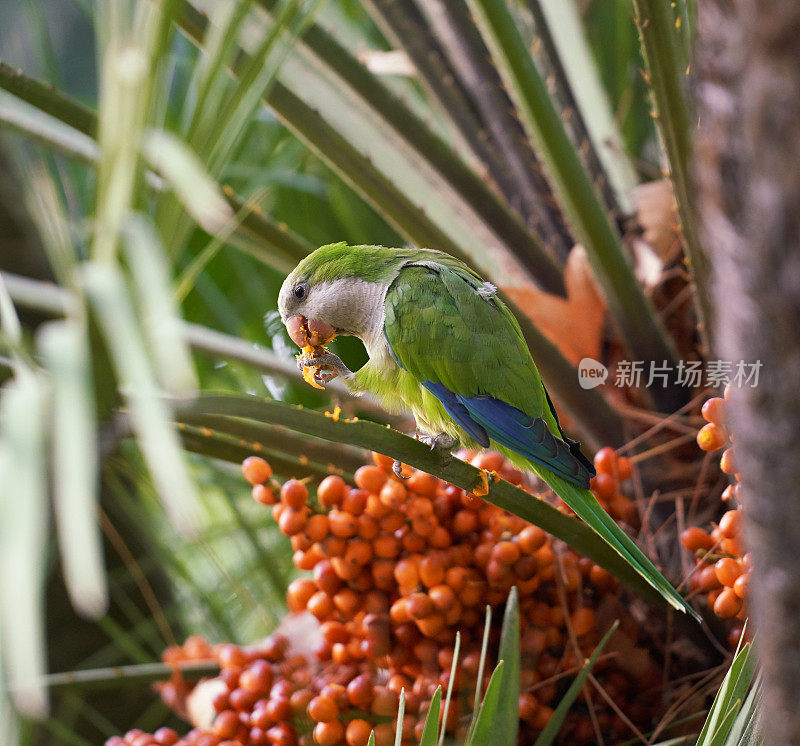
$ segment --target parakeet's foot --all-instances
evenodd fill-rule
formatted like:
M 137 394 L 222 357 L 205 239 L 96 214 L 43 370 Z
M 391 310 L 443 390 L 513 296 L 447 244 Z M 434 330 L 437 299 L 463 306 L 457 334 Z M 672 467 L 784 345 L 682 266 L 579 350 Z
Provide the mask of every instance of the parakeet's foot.
M 297 362 L 298 368 L 302 373 L 306 367 L 312 367 L 316 369 L 314 373 L 314 380 L 318 383 L 325 384 L 338 376 L 347 377 L 352 375 L 352 373 L 336 354 L 327 352 L 323 355 L 318 357 L 298 357 Z
M 452 459 L 452 451 L 459 442 L 448 434 L 443 432 L 436 435 L 418 434 L 417 439 L 421 442 L 429 446 L 431 450 L 437 451 L 440 455 L 444 466 L 448 465 Z
M 404 475 L 402 471 L 402 462 L 396 459 L 393 462 L 392 469 L 395 475 L 399 478 L 403 480 L 409 479 L 409 477 Z

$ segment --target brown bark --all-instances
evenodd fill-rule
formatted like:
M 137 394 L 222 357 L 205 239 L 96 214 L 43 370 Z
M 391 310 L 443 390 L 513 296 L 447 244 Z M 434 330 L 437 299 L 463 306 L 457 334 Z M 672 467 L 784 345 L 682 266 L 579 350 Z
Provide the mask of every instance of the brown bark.
M 703 0 L 698 3 L 696 95 L 699 120 L 696 155 L 699 204 L 705 243 L 713 262 L 717 356 L 731 360 L 761 361 L 763 365 L 758 387 L 733 389 L 729 408 L 744 493 L 745 537 L 753 556 L 751 604 L 765 686 L 764 713 L 765 742 L 773 746 L 800 744 L 800 713 L 797 680 L 800 670 L 800 2 L 783 0 L 765 3 L 754 0 Z

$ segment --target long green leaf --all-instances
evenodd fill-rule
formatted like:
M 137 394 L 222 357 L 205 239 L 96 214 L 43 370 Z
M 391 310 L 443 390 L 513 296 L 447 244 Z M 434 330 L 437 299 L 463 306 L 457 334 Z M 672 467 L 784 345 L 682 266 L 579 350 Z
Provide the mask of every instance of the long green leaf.
M 453 691 L 461 644 L 461 634 L 457 631 L 453 652 L 453 658 L 444 705 L 444 712 L 439 733 L 438 742 L 439 746 L 443 744 L 449 716 L 451 699 Z
M 84 106 L 74 99 L 62 93 L 57 92 L 53 87 L 28 76 L 4 62 L 0 60 L 0 87 L 57 119 L 68 122 L 77 129 L 90 137 L 94 138 L 96 134 L 96 117 Z
M 492 608 L 487 603 L 485 611 L 485 618 L 478 670 L 476 680 L 476 685 L 474 699 L 475 706 L 473 709 L 469 732 L 473 730 L 479 709 L 477 703 L 481 701 L 481 695 L 483 684 L 483 679 L 488 653 L 489 638 L 491 629 L 492 613 Z
M 501 660 L 496 667 L 491 678 L 477 717 L 474 723 L 473 728 L 467 738 L 466 746 L 487 746 L 494 742 L 493 733 L 501 698 L 504 693 L 502 689 L 503 671 L 505 662 Z
M 632 210 L 631 191 L 639 182 L 635 171 L 627 155 L 606 93 L 603 89 L 597 66 L 592 56 L 581 20 L 579 7 L 574 4 L 557 0 L 533 0 L 530 5 L 537 18 L 537 31 L 544 41 L 545 35 L 551 39 L 554 55 L 563 69 L 565 80 L 581 119 L 587 130 L 595 151 L 602 165 L 602 174 L 606 176 L 614 190 L 614 194 L 623 212 Z
M 438 686 L 432 698 L 428 712 L 424 724 L 422 736 L 420 740 L 419 746 L 437 746 L 438 741 L 437 736 L 441 706 L 442 690 L 441 686 Z
M 520 616 L 518 591 L 515 585 L 511 590 L 507 599 L 501 631 L 498 659 L 504 661 L 503 673 L 500 685 L 503 695 L 495 714 L 492 731 L 499 743 L 516 744 L 519 728 L 520 659 Z
M 138 441 L 168 513 L 177 529 L 190 533 L 197 529 L 196 498 L 194 488 L 187 471 L 177 437 L 171 426 L 169 409 L 160 395 L 122 275 L 115 267 L 94 263 L 85 267 L 83 273 L 84 286 L 104 335 L 106 345 L 111 355 L 118 380 L 129 407 Z
M 126 258 L 134 279 L 133 284 L 148 343 L 153 355 L 158 376 L 166 391 L 173 393 L 187 393 L 197 389 L 198 384 L 187 342 L 183 333 L 178 309 L 173 297 L 169 267 L 158 236 L 149 221 L 139 215 L 132 215 L 123 227 L 123 243 Z
M 73 101 L 59 91 L 17 71 L 11 76 L 5 76 L 0 62 L 0 87 L 14 92 L 20 99 L 4 94 L 0 97 L 0 121 L 25 135 L 92 166 L 97 166 L 98 146 L 93 139 L 97 128 L 97 115 L 89 109 Z M 247 202 L 229 190 L 223 190 L 223 195 L 233 212 L 242 219 L 234 224 L 234 232 L 226 238 L 228 243 L 252 254 L 261 261 L 286 273 L 314 247 L 283 224 L 274 220 L 257 209 L 245 209 Z M 151 173 L 147 182 L 157 192 L 164 190 L 163 182 Z M 29 104 L 41 104 L 41 111 L 32 108 Z
M 631 353 L 638 360 L 675 363 L 676 352 L 652 304 L 645 296 L 624 253 L 619 234 L 610 221 L 591 184 L 548 94 L 546 84 L 536 69 L 526 46 L 504 0 L 468 0 L 502 75 L 518 106 L 522 121 L 547 166 L 555 192 L 579 240 L 583 245 L 613 316 Z M 673 386 L 651 391 L 663 411 L 671 411 L 685 401 L 685 393 Z
M 353 480 L 353 473 L 346 470 L 332 470 L 328 464 L 300 458 L 296 455 L 290 454 L 279 449 L 265 448 L 256 448 L 244 440 L 222 434 L 208 429 L 182 425 L 179 431 L 182 445 L 189 452 L 239 465 L 249 456 L 258 455 L 268 460 L 275 474 L 287 478 L 311 477 L 316 480 L 320 480 L 332 473 L 340 473 L 344 478 Z
M 735 714 L 739 712 L 752 681 L 753 672 L 752 647 L 751 643 L 745 643 L 736 654 L 716 695 L 697 742 L 697 746 L 720 746 L 725 743 L 727 737 L 733 725 Z M 729 716 L 734 713 L 733 717 Z
M 310 65 L 319 65 L 323 72 L 333 73 L 339 80 L 336 84 L 327 86 L 327 95 L 324 101 L 318 99 L 320 106 L 339 96 L 339 89 L 347 88 L 356 96 L 366 104 L 383 129 L 390 128 L 420 155 L 422 164 L 433 167 L 448 187 L 452 188 L 496 235 L 504 242 L 507 251 L 518 257 L 532 275 L 538 285 L 553 292 L 560 292 L 564 287 L 558 267 L 541 244 L 525 227 L 520 220 L 484 181 L 453 150 L 448 143 L 440 137 L 381 81 L 373 75 L 329 32 L 315 24 L 308 27 L 299 39 L 301 46 L 298 51 L 305 52 Z M 278 5 L 277 0 L 257 0 L 261 6 L 271 11 Z
M 37 333 L 37 345 L 52 382 L 53 398 L 52 432 L 53 470 L 57 477 L 53 481 L 53 498 L 64 577 L 74 607 L 85 616 L 95 618 L 106 612 L 108 601 L 102 539 L 97 519 L 98 501 L 98 475 L 97 471 L 95 405 L 86 325 L 76 318 L 44 324 Z
M 405 50 L 434 101 L 448 116 L 494 181 L 508 203 L 522 216 L 551 254 L 562 264 L 574 243 L 527 137 L 524 132 L 501 80 L 465 3 L 443 2 L 439 0 L 417 3 L 412 0 L 368 0 L 366 5 L 388 37 Z M 519 246 L 516 252 L 524 262 L 523 246 Z
M 47 709 L 47 699 L 40 681 L 45 672 L 44 601 L 45 564 L 42 560 L 41 551 L 47 536 L 47 477 L 45 469 L 45 420 L 47 389 L 44 379 L 27 368 L 21 368 L 16 378 L 0 390 L 0 482 L 3 486 L 4 498 L 0 503 L 0 545 L 3 549 L 0 559 L 0 636 L 4 666 L 12 686 L 12 696 L 18 709 L 29 716 L 43 717 Z
M 177 664 L 147 663 L 96 669 L 85 669 L 45 675 L 40 683 L 50 691 L 97 689 L 107 690 L 120 688 L 139 687 L 157 682 L 169 680 L 177 668 L 182 678 L 188 682 L 215 675 L 219 672 L 219 665 L 214 661 L 192 661 Z
M 231 419 L 227 431 L 235 435 L 237 418 L 260 421 L 283 426 L 297 432 L 378 451 L 423 470 L 450 483 L 470 491 L 481 483 L 481 471 L 457 459 L 444 467 L 440 456 L 418 441 L 372 422 L 335 420 L 320 413 L 294 407 L 277 402 L 250 397 L 215 395 L 202 395 L 194 400 L 174 400 L 177 418 L 191 424 L 202 425 L 204 416 L 211 414 L 224 416 Z M 502 480 L 497 482 L 490 479 L 486 500 L 541 527 L 589 557 L 650 600 L 662 599 L 618 553 L 602 540 L 595 531 L 576 519 L 568 517 L 545 502 Z
M 687 72 L 672 8 L 661 0 L 633 0 L 639 34 L 648 74 L 647 81 L 651 90 L 656 113 L 656 123 L 668 158 L 669 175 L 673 185 L 688 260 L 687 265 L 693 281 L 693 296 L 698 319 L 698 332 L 707 354 L 711 353 L 713 318 L 709 294 L 710 266 L 698 234 L 699 221 L 693 205 L 691 182 L 691 147 L 692 131 L 695 126 L 691 116 L 685 82 Z
M 762 700 L 760 681 L 757 677 L 736 717 L 725 741 L 725 746 L 758 746 L 763 743 L 763 734 L 760 719 Z
M 403 730 L 405 710 L 405 690 L 401 689 L 399 700 L 399 704 L 397 716 L 395 738 L 395 746 L 400 746 L 403 739 Z
M 143 144 L 144 152 L 151 166 L 167 180 L 188 212 L 203 229 L 212 234 L 220 233 L 233 218 L 233 212 L 216 184 L 206 171 L 204 165 L 195 153 L 177 137 L 165 131 L 149 130 L 145 136 Z

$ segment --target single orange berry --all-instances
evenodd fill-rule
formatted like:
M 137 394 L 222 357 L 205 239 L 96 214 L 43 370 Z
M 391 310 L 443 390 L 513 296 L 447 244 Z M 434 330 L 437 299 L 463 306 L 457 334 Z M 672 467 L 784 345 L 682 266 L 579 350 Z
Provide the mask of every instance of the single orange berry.
M 734 557 L 742 557 L 745 551 L 742 534 L 738 534 L 732 538 L 724 538 L 721 543 L 722 551 Z
M 354 476 L 355 484 L 360 488 L 376 494 L 387 481 L 388 477 L 386 472 L 378 466 L 368 465 L 364 465 L 357 470 Z
M 375 518 L 365 513 L 357 516 L 358 528 L 358 536 L 363 539 L 370 541 L 378 535 L 380 531 L 379 523 Z
M 380 490 L 379 495 L 381 502 L 390 509 L 399 509 L 404 503 L 407 497 L 407 491 L 405 486 L 396 480 L 386 481 Z M 376 517 L 383 517 L 383 515 L 376 515 Z
M 407 488 L 418 495 L 429 497 L 435 497 L 439 482 L 437 478 L 418 470 L 406 481 Z
M 725 429 L 713 423 L 708 423 L 699 430 L 697 437 L 697 442 L 700 448 L 705 451 L 714 451 L 724 447 L 728 440 L 728 435 Z
M 422 634 L 430 638 L 436 637 L 445 627 L 445 619 L 443 615 L 436 613 L 416 620 L 417 626 Z
M 518 541 L 520 549 L 527 554 L 533 554 L 545 545 L 547 538 L 546 532 L 537 526 L 530 525 L 523 529 L 518 536 Z
M 738 471 L 733 447 L 730 447 L 723 452 L 720 462 L 720 467 L 723 472 L 729 475 L 733 475 Z
M 419 576 L 424 585 L 429 588 L 443 582 L 445 577 L 445 566 L 440 556 L 430 555 L 423 558 L 419 564 Z
M 390 457 L 373 451 L 371 453 L 371 457 L 375 465 L 381 468 L 388 473 L 392 471 L 393 467 L 394 459 Z
M 533 728 L 537 730 L 543 730 L 549 723 L 554 713 L 553 709 L 547 705 L 541 704 L 535 712 L 533 719 L 529 722 Z
M 689 551 L 694 553 L 700 550 L 708 551 L 714 544 L 714 540 L 706 531 L 699 527 L 694 526 L 686 529 L 682 532 L 680 537 L 682 545 Z
M 333 721 L 327 722 L 318 722 L 313 731 L 314 741 L 321 746 L 338 746 L 344 740 L 345 732 L 344 726 L 339 721 Z
M 455 592 L 448 584 L 439 584 L 430 588 L 429 593 L 430 598 L 437 610 L 447 613 L 457 602 L 457 597 Z
M 372 726 L 368 721 L 361 719 L 350 720 L 347 726 L 345 735 L 345 739 L 348 746 L 367 746 L 372 730 Z
M 603 447 L 594 455 L 594 465 L 597 472 L 607 474 L 616 477 L 617 473 L 617 455 L 615 450 L 610 447 Z
M 304 507 L 308 498 L 308 490 L 305 484 L 298 480 L 290 479 L 281 487 L 281 500 L 287 507 L 298 510 Z
M 277 501 L 274 491 L 271 487 L 263 484 L 255 484 L 252 489 L 251 494 L 254 500 L 264 505 L 275 505 Z
M 728 619 L 737 615 L 742 607 L 742 600 L 735 592 L 732 588 L 725 588 L 716 599 L 713 606 L 715 614 L 723 619 Z
M 519 698 L 519 715 L 520 719 L 528 722 L 533 719 L 539 706 L 539 703 L 537 699 L 533 694 L 527 693 L 522 693 Z
M 306 608 L 311 613 L 320 620 L 327 618 L 332 612 L 334 608 L 333 602 L 330 596 L 326 593 L 322 591 L 318 591 L 308 600 Z
M 356 518 L 350 513 L 337 509 L 333 509 L 328 513 L 329 530 L 335 536 L 342 538 L 348 538 L 354 536 L 358 531 L 358 523 Z
M 399 585 L 404 588 L 413 588 L 417 586 L 419 582 L 419 573 L 417 563 L 411 559 L 401 559 L 395 566 L 393 571 L 394 577 Z
M 361 674 L 351 680 L 347 687 L 347 696 L 349 703 L 358 708 L 364 710 L 368 710 L 372 701 L 374 690 L 371 676 L 368 674 Z
M 337 592 L 333 597 L 334 605 L 345 618 L 354 616 L 357 612 L 361 605 L 360 597 L 356 592 L 349 588 L 345 588 Z
M 609 501 L 616 495 L 618 483 L 616 479 L 610 474 L 599 472 L 595 477 L 590 480 L 590 486 L 600 500 Z
M 332 697 L 320 695 L 312 699 L 308 704 L 307 711 L 310 717 L 314 720 L 320 723 L 326 723 L 335 720 L 339 714 L 339 708 Z
M 304 532 L 310 542 L 314 543 L 322 541 L 328 534 L 328 516 L 321 514 L 316 514 L 309 517 L 305 527 Z
M 620 456 L 617 461 L 618 479 L 622 482 L 631 478 L 633 465 L 631 459 L 627 457 Z
M 489 451 L 477 455 L 470 460 L 471 466 L 488 471 L 499 471 L 504 468 L 506 461 L 504 457 L 499 452 Z
M 420 592 L 415 592 L 406 598 L 406 602 L 405 606 L 409 615 L 418 620 L 432 615 L 435 611 L 435 606 L 430 598 L 427 594 Z
M 515 542 L 509 541 L 501 541 L 492 549 L 491 558 L 504 566 L 508 566 L 512 565 L 520 558 L 521 554 L 519 546 Z
M 213 728 L 214 734 L 220 738 L 228 739 L 234 736 L 238 729 L 239 722 L 238 713 L 233 710 L 227 710 L 220 713 L 215 719 Z
M 286 507 L 282 512 L 278 521 L 279 528 L 283 534 L 290 537 L 300 533 L 305 528 L 308 518 L 307 511 L 303 509 L 297 510 Z
M 713 591 L 720 588 L 721 584 L 717 576 L 715 566 L 708 566 L 701 569 L 697 574 L 697 585 L 699 590 L 703 592 Z
M 309 600 L 317 591 L 317 587 L 314 581 L 309 578 L 299 578 L 292 581 L 287 588 L 286 598 L 288 609 L 294 613 L 298 613 L 304 611 Z
M 719 527 L 722 534 L 725 538 L 732 539 L 740 536 L 741 528 L 742 514 L 740 509 L 734 509 L 726 512 L 722 517 L 719 523 Z
M 704 403 L 701 411 L 702 417 L 708 422 L 720 426 L 725 426 L 724 398 L 719 397 L 712 397 Z
M 748 595 L 750 574 L 747 572 L 743 572 L 735 581 L 733 587 L 734 591 L 739 598 L 745 599 Z
M 347 491 L 346 492 L 341 505 L 342 510 L 357 516 L 361 515 L 365 511 L 368 497 L 371 494 L 365 490 L 358 488 L 354 488 Z
M 728 587 L 732 587 L 739 576 L 743 573 L 744 569 L 740 562 L 731 558 L 722 558 L 716 562 L 714 566 L 717 577 L 721 584 Z
M 609 591 L 614 589 L 617 587 L 618 583 L 617 579 L 610 573 L 606 570 L 598 565 L 593 565 L 589 573 L 589 580 L 595 587 L 602 591 Z
M 386 534 L 378 535 L 373 542 L 373 549 L 375 556 L 384 559 L 392 559 L 399 555 L 401 546 L 400 541 L 392 534 Z
M 375 746 L 393 746 L 395 743 L 395 727 L 392 723 L 384 722 L 375 725 L 374 730 L 375 742 Z M 396 710 L 394 715 L 396 718 Z
M 321 506 L 329 508 L 341 504 L 347 486 L 343 478 L 337 475 L 329 475 L 323 479 L 317 489 L 317 497 Z
M 478 523 L 478 519 L 477 514 L 473 511 L 465 509 L 461 509 L 455 513 L 452 522 L 452 529 L 455 534 L 459 536 L 464 536 L 476 530 Z
M 353 564 L 361 565 L 365 565 L 369 562 L 373 555 L 372 544 L 362 539 L 356 538 L 349 542 L 345 554 L 344 560 Z
M 260 457 L 256 456 L 249 456 L 242 463 L 242 472 L 245 479 L 253 485 L 263 484 L 268 479 L 272 476 L 273 472 L 267 461 Z
M 428 541 L 431 546 L 438 549 L 446 549 L 452 545 L 452 538 L 449 532 L 441 525 L 435 526 L 433 531 L 428 538 Z

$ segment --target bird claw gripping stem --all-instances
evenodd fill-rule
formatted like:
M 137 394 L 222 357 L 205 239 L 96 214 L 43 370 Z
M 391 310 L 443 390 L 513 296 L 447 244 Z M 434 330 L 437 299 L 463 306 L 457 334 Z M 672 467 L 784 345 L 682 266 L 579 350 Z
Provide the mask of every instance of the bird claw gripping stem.
M 415 437 L 419 441 L 429 446 L 431 451 L 436 451 L 440 455 L 442 466 L 447 466 L 452 460 L 453 456 L 451 451 L 457 444 L 457 440 L 446 433 L 440 433 L 436 435 L 432 435 L 417 433 Z M 397 477 L 404 480 L 409 478 L 402 474 L 402 464 L 399 460 L 395 459 L 392 466 L 392 470 Z
M 457 444 L 457 440 L 448 434 L 443 432 L 436 435 L 421 434 L 417 434 L 417 439 L 421 442 L 429 446 L 431 451 L 435 451 L 440 455 L 443 466 L 447 466 L 452 460 L 452 450 Z
M 353 374 L 337 355 L 326 351 L 322 356 L 306 356 L 306 348 L 303 348 L 303 354 L 297 357 L 297 366 L 307 383 L 317 388 L 323 388 L 324 385 L 338 376 L 346 377 Z
M 402 462 L 396 458 L 393 462 L 392 467 L 393 472 L 398 478 L 402 480 L 406 480 L 410 478 L 410 477 L 404 475 L 402 471 Z

